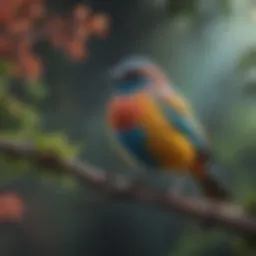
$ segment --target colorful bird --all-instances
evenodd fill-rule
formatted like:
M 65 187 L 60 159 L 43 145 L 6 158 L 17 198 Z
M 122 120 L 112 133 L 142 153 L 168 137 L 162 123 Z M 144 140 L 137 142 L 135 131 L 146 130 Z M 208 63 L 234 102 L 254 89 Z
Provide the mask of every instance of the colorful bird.
M 210 158 L 210 145 L 202 128 L 197 121 L 189 103 L 176 91 L 162 71 L 153 63 L 149 60 L 132 58 L 121 62 L 114 71 L 113 79 L 114 81 L 113 94 L 108 103 L 107 110 L 107 120 L 109 130 L 117 142 L 115 143 L 120 145 L 119 149 L 128 157 L 133 158 L 146 166 L 156 169 L 162 169 L 178 173 L 190 173 L 200 186 L 207 197 L 217 200 L 226 200 L 230 198 L 229 194 L 210 174 L 207 170 L 207 163 Z

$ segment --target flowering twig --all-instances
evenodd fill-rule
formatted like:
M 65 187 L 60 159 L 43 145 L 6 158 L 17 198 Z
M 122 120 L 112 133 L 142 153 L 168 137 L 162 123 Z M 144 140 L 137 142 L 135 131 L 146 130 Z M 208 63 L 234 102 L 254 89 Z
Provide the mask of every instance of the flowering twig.
M 114 176 L 110 179 L 108 175 L 104 171 L 92 166 L 87 163 L 82 164 L 77 161 L 74 161 L 62 159 L 50 153 L 46 154 L 39 150 L 33 145 L 28 143 L 12 142 L 0 140 L 0 151 L 2 154 L 6 154 L 15 158 L 25 158 L 36 163 L 41 166 L 60 169 L 64 171 L 85 183 L 91 184 L 95 186 L 99 189 L 104 189 L 111 195 L 120 197 L 125 199 L 128 198 L 142 200 L 140 201 L 151 203 L 170 211 L 175 211 L 191 217 L 194 217 L 203 220 L 210 220 L 216 225 L 234 231 L 251 235 L 256 235 L 256 218 L 248 215 L 239 206 L 222 204 L 198 198 L 190 198 L 178 195 L 172 191 L 158 192 L 152 189 L 138 186 L 138 182 L 135 182 L 124 175 L 120 175 Z

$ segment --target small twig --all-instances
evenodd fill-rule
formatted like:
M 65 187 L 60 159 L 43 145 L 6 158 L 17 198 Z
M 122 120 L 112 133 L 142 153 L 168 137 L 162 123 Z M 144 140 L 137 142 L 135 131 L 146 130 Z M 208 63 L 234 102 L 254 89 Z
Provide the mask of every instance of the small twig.
M 105 172 L 87 163 L 83 164 L 77 161 L 65 160 L 50 154 L 46 155 L 32 145 L 27 143 L 18 143 L 0 140 L 0 152 L 7 154 L 13 157 L 26 158 L 44 167 L 61 169 L 83 182 L 91 184 L 98 188 L 107 190 L 111 195 L 126 198 L 138 199 L 142 201 L 154 204 L 163 207 L 169 211 L 175 211 L 191 217 L 194 217 L 203 220 L 205 219 L 212 220 L 214 224 L 230 230 L 251 235 L 256 235 L 256 218 L 246 215 L 239 206 L 215 203 L 203 199 L 195 198 L 190 198 L 178 195 L 172 191 L 168 191 L 160 193 L 149 188 L 138 187 L 133 181 L 124 175 L 119 175 L 112 179 L 109 179 Z

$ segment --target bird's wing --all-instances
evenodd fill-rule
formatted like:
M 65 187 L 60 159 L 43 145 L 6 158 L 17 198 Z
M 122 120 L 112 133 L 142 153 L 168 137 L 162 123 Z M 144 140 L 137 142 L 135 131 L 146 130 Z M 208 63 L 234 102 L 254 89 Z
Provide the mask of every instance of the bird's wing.
M 115 133 L 112 128 L 109 122 L 108 117 L 105 123 L 106 123 L 106 128 L 105 128 L 108 140 L 109 140 L 110 144 L 118 153 L 121 157 L 125 161 L 132 167 L 130 168 L 135 168 L 139 165 L 138 164 L 134 158 L 123 148 L 121 144 L 116 137 Z
M 172 90 L 165 89 L 167 90 L 160 93 L 158 93 L 156 99 L 157 103 L 168 122 L 173 126 L 180 132 L 186 136 L 200 152 L 205 151 L 209 152 L 209 145 L 205 134 L 201 126 L 197 121 L 191 107 L 187 101 L 175 92 Z

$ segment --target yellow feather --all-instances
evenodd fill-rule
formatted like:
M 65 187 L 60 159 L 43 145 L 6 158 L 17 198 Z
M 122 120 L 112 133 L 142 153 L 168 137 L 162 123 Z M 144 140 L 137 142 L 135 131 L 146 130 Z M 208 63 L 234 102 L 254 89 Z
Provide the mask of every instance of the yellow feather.
M 197 118 L 190 103 L 188 102 L 186 98 L 172 91 L 172 95 L 167 93 L 163 95 L 163 99 L 167 101 L 165 102 L 170 105 L 172 108 L 176 109 L 179 113 L 187 118 L 192 126 L 196 129 L 195 130 L 199 135 L 199 136 L 203 137 L 206 142 L 207 142 L 207 137 L 203 128 L 199 123 Z
M 145 95 L 141 95 L 138 99 L 138 104 L 143 104 L 143 112 L 141 115 L 141 119 L 140 124 L 144 129 L 147 134 L 148 142 L 147 146 L 152 156 L 159 162 L 162 167 L 171 169 L 175 169 L 179 171 L 187 171 L 194 163 L 196 156 L 196 152 L 194 147 L 191 142 L 187 139 L 166 120 L 164 116 L 153 99 Z

